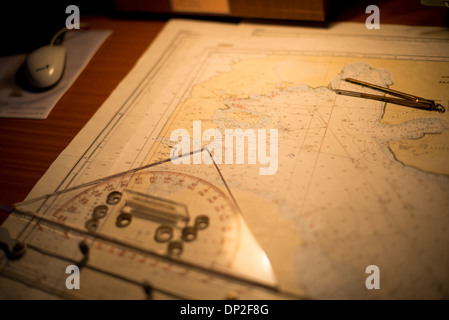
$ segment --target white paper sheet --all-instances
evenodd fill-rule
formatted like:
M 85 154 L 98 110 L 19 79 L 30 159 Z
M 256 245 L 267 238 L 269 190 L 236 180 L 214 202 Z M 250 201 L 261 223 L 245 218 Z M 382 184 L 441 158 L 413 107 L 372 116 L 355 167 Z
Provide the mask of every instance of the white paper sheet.
M 25 54 L 0 57 L 0 117 L 11 118 L 45 119 L 59 100 L 80 74 L 89 61 L 111 32 L 107 30 L 80 30 L 76 32 L 69 32 L 65 35 L 65 39 L 63 44 L 67 50 L 66 67 L 62 79 L 56 86 L 45 92 L 33 92 L 27 91 L 17 84 L 16 79 L 16 73 L 26 58 Z

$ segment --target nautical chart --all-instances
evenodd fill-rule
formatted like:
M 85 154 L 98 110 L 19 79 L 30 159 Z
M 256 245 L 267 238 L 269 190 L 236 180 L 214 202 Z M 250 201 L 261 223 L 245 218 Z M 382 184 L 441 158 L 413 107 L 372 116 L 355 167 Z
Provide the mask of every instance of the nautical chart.
M 27 244 L 27 251 L 21 259 L 1 258 L 2 282 L 15 296 L 41 294 L 66 298 L 120 298 L 124 291 L 128 297 L 141 298 L 152 289 L 152 298 L 217 298 L 279 299 L 449 298 L 449 176 L 449 114 L 425 111 L 380 102 L 336 95 L 334 89 L 363 90 L 342 80 L 349 77 L 433 99 L 448 108 L 449 36 L 446 29 L 388 26 L 375 30 L 366 30 L 363 24 L 338 24 L 327 30 L 293 27 L 272 27 L 248 24 L 238 25 L 172 20 L 131 72 L 23 202 L 5 223 L 12 237 Z M 246 140 L 244 160 L 238 163 L 235 153 L 225 161 L 225 154 L 230 145 L 223 142 L 211 154 L 207 148 L 211 140 L 200 139 L 209 128 L 225 137 L 226 130 L 261 133 L 277 132 L 277 140 L 267 139 L 257 146 Z M 82 266 L 81 282 L 97 284 L 79 291 L 65 289 L 65 266 L 75 263 Z M 171 157 L 178 141 L 171 136 L 179 128 L 189 143 L 189 152 L 183 154 L 188 163 L 174 164 Z M 380 289 L 369 290 L 365 285 L 366 267 L 376 265 L 380 271 Z M 272 162 L 260 161 L 263 144 Z M 270 174 L 260 175 L 260 168 L 272 168 Z M 35 289 L 30 293 L 18 283 L 24 283 Z M 194 130 L 200 122 L 200 135 Z M 249 154 L 257 155 L 252 163 Z

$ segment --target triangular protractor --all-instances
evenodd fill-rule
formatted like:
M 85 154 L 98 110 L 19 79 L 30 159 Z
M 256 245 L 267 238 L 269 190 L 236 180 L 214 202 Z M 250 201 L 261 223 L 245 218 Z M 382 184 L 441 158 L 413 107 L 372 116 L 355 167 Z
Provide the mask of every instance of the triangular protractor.
M 100 269 L 139 281 L 157 282 L 159 286 L 169 289 L 172 285 L 148 276 L 147 268 L 136 268 L 138 258 L 117 260 L 117 252 L 121 250 L 133 252 L 140 256 L 139 260 L 152 259 L 170 268 L 181 268 L 185 274 L 190 272 L 256 286 L 275 292 L 277 282 L 267 256 L 251 233 L 233 196 L 217 165 L 211 160 L 209 165 L 175 164 L 169 159 L 127 171 L 41 197 L 16 204 L 15 213 L 19 216 L 31 218 L 21 233 L 22 241 L 36 247 L 79 261 L 84 257 L 75 244 L 69 245 L 68 239 L 82 239 L 90 247 L 88 264 L 95 265 Z M 38 228 L 59 229 L 58 244 L 50 242 Z M 209 298 L 190 289 L 191 293 L 177 292 L 188 297 Z M 203 159 L 211 156 L 207 150 L 202 150 Z M 76 252 L 71 258 L 69 252 Z M 130 270 L 136 270 L 131 277 Z

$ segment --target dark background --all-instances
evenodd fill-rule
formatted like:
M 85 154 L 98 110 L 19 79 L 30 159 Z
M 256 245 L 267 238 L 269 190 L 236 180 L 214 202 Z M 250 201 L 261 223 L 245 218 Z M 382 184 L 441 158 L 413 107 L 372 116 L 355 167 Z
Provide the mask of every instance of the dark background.
M 240 22 L 242 17 L 206 16 L 188 16 L 176 14 L 139 12 L 119 12 L 115 10 L 114 0 L 95 0 L 69 1 L 62 0 L 58 1 L 12 1 L 0 6 L 0 34 L 2 43 L 0 47 L 0 55 L 4 55 L 27 52 L 49 43 L 52 37 L 57 31 L 65 26 L 66 18 L 70 15 L 65 13 L 67 5 L 78 5 L 82 22 L 83 15 L 101 15 L 113 18 L 147 20 L 167 20 L 172 17 L 193 18 L 216 20 L 225 20 L 233 22 Z M 329 23 L 337 21 L 345 21 L 364 22 L 368 16 L 365 12 L 367 5 L 377 5 L 380 9 L 380 23 L 393 23 L 449 27 L 448 9 L 443 7 L 423 6 L 419 0 L 383 0 L 379 1 L 357 0 L 329 0 L 329 8 L 325 22 L 297 21 L 270 21 L 261 19 L 257 22 L 281 23 L 286 24 L 310 24 L 322 27 Z M 151 2 L 162 0 L 147 0 Z

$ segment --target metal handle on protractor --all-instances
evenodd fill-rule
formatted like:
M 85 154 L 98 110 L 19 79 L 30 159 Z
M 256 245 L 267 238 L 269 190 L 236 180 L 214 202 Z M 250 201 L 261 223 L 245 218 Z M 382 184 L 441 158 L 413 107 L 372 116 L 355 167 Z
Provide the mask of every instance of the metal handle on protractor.
M 2 226 L 0 226 L 0 248 L 5 252 L 6 256 L 9 260 L 13 260 L 21 258 L 25 253 L 26 249 L 26 244 L 23 243 L 15 240 L 11 237 L 8 229 Z
M 445 113 L 445 108 L 440 104 L 437 103 L 433 100 L 427 99 L 409 94 L 379 86 L 351 78 L 346 78 L 345 81 L 363 86 L 377 90 L 400 98 L 394 98 L 358 92 L 337 89 L 335 92 L 339 94 L 375 100 L 392 103 L 404 106 L 416 108 L 426 110 L 433 111 L 437 111 L 441 113 Z

